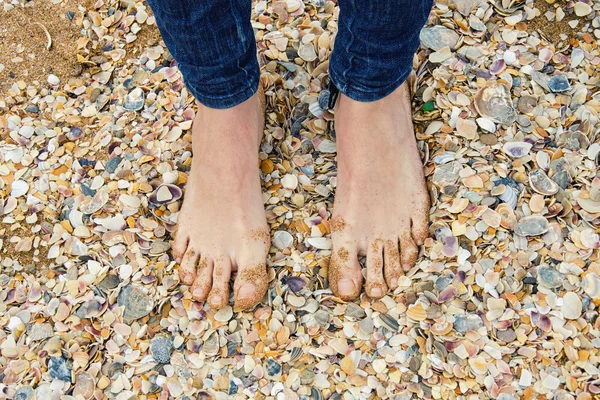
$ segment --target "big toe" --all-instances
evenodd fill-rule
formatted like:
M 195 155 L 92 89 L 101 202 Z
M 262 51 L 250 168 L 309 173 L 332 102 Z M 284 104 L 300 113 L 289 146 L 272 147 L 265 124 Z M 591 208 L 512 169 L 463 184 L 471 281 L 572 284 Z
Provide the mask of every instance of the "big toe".
M 246 265 L 240 268 L 234 284 L 234 290 L 235 300 L 234 309 L 237 311 L 246 310 L 251 308 L 258 304 L 264 296 L 268 287 L 268 276 L 265 264 L 255 264 L 253 265 Z
M 351 300 L 357 298 L 360 293 L 362 282 L 362 278 L 360 265 L 358 261 L 358 254 L 356 250 L 348 251 L 345 247 L 334 248 L 334 252 L 331 257 L 329 268 L 329 284 L 332 291 L 336 296 L 344 300 Z

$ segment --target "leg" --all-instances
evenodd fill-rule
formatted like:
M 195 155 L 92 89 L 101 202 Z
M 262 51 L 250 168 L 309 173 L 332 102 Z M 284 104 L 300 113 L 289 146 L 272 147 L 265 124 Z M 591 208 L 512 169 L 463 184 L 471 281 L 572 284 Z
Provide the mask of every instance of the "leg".
M 358 255 L 367 256 L 366 294 L 374 298 L 379 298 L 398 285 L 398 277 L 415 263 L 419 246 L 426 237 L 429 201 L 425 185 L 422 165 L 413 130 L 411 104 L 407 87 L 404 83 L 411 71 L 413 57 L 419 43 L 419 33 L 426 20 L 432 5 L 431 0 L 385 0 L 379 1 L 357 0 L 339 0 L 340 7 L 339 28 L 329 70 L 331 80 L 341 92 L 335 111 L 335 123 L 338 153 L 338 181 L 333 220 L 333 256 L 330 265 L 330 285 L 335 294 L 344 299 L 352 299 L 360 294 L 362 279 Z
M 235 304 L 237 308 L 253 307 L 265 294 L 267 277 L 265 261 L 269 246 L 269 241 L 258 169 L 258 150 L 262 136 L 264 115 L 258 93 L 259 73 L 254 35 L 250 23 L 251 1 L 247 0 L 214 1 L 174 0 L 149 0 L 165 43 L 177 61 L 187 87 L 200 103 L 193 125 L 193 159 L 183 204 L 179 214 L 177 232 L 173 245 L 174 256 L 180 264 L 180 277 L 183 283 L 191 286 L 192 296 L 199 301 L 207 301 L 212 308 L 222 308 L 228 304 L 230 277 L 233 270 L 239 270 L 234 287 Z

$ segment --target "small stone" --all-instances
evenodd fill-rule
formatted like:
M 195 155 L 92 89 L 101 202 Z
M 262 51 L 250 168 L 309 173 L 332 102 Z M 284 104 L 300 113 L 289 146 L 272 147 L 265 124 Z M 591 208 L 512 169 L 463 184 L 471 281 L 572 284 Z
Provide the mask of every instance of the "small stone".
M 39 113 L 40 110 L 39 109 L 37 105 L 31 104 L 26 107 L 26 111 L 28 112 L 35 113 Z
M 174 347 L 172 338 L 164 335 L 160 335 L 154 337 L 151 341 L 150 346 L 150 350 L 153 357 L 155 361 L 162 364 L 166 364 L 170 362 L 171 357 Z

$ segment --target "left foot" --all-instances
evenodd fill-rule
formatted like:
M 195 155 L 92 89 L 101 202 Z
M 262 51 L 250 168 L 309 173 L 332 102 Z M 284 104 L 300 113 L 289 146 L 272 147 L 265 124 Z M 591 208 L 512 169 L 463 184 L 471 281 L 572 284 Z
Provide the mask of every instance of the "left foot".
M 376 102 L 357 102 L 341 94 L 335 113 L 338 159 L 338 178 L 332 223 L 333 252 L 329 268 L 329 283 L 334 294 L 347 301 L 359 297 L 363 279 L 358 257 L 362 255 L 366 256 L 366 292 L 369 297 L 380 298 L 398 286 L 398 278 L 415 264 L 419 247 L 427 236 L 428 224 L 429 199 L 425 184 L 422 164 L 413 129 L 411 105 L 406 82 L 390 95 Z

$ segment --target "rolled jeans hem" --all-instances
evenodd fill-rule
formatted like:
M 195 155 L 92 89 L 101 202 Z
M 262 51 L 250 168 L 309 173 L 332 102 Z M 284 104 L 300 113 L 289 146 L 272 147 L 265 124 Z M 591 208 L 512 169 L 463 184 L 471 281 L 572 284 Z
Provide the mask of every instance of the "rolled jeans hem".
M 409 76 L 412 71 L 412 67 L 406 71 L 402 73 L 398 79 L 383 88 L 379 88 L 371 90 L 364 90 L 356 87 L 348 83 L 346 79 L 336 72 L 334 66 L 330 64 L 329 75 L 331 81 L 336 87 L 336 88 L 346 96 L 353 100 L 361 102 L 373 102 L 384 98 L 391 94 L 403 84 Z
M 252 80 L 249 84 L 245 85 L 242 89 L 234 93 L 218 97 L 202 95 L 195 87 L 194 82 L 185 82 L 184 78 L 184 82 L 186 86 L 198 102 L 207 107 L 217 109 L 224 109 L 231 108 L 240 104 L 252 97 L 258 90 L 259 79 Z

